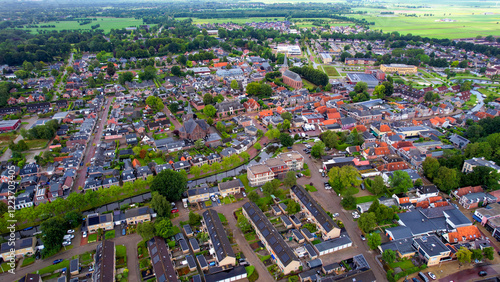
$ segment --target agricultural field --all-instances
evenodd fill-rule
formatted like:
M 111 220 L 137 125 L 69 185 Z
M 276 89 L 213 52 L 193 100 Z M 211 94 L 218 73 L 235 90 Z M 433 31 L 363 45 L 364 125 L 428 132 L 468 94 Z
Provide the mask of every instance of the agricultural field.
M 29 30 L 33 33 L 37 33 L 37 30 L 55 30 L 59 31 L 64 30 L 91 30 L 91 26 L 98 24 L 101 26 L 97 29 L 102 29 L 106 33 L 113 29 L 119 29 L 129 27 L 138 27 L 144 24 L 143 19 L 127 18 L 115 18 L 101 17 L 94 20 L 90 23 L 84 25 L 80 25 L 80 23 L 75 20 L 73 21 L 58 21 L 46 22 L 37 24 L 38 26 L 45 25 L 55 25 L 55 27 L 45 28 L 24 28 L 25 30 Z
M 436 38 L 448 38 L 452 39 L 491 35 L 500 36 L 500 26 L 498 14 L 500 11 L 500 7 L 482 8 L 459 6 L 442 6 L 437 5 L 430 8 L 414 9 L 406 9 L 397 7 L 385 9 L 355 8 L 354 10 L 366 11 L 369 13 L 362 15 L 345 15 L 357 18 L 363 18 L 370 22 L 374 22 L 375 26 L 370 26 L 371 29 L 380 30 L 384 32 L 391 32 L 396 31 L 402 34 L 410 33 L 414 35 L 418 35 Z M 394 12 L 394 15 L 380 15 L 381 11 L 390 12 Z M 417 15 L 417 17 L 404 17 L 404 13 Z M 424 14 L 432 14 L 432 16 L 424 16 Z M 453 20 L 445 22 L 444 19 Z
M 208 19 L 190 18 L 193 20 L 193 24 L 206 24 L 225 23 L 229 23 L 229 22 L 237 24 L 244 24 L 248 22 L 254 22 L 275 21 L 283 21 L 286 19 L 283 17 L 247 17 L 245 18 L 225 18 L 219 19 L 221 18 L 213 19 Z M 184 20 L 189 18 L 175 18 L 178 20 Z

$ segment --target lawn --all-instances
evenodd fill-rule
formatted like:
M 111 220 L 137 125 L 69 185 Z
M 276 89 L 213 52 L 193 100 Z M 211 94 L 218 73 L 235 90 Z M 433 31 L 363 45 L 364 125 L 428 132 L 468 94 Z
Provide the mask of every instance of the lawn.
M 219 218 L 222 223 L 226 223 L 227 221 L 227 220 L 224 214 L 220 213 L 218 213 Z
M 109 230 L 111 231 L 107 231 L 105 234 L 105 239 L 111 239 L 115 238 L 115 230 Z
M 11 142 L 12 142 L 17 138 L 19 134 L 15 134 L 12 132 L 6 132 L 8 133 L 4 133 L 0 134 L 0 145 L 2 145 L 6 146 Z
M 477 90 L 482 94 L 486 95 L 487 97 L 488 98 L 495 99 L 499 97 L 500 97 L 500 94 L 487 89 L 481 88 Z
M 157 157 L 159 158 L 154 158 L 153 161 L 155 161 L 158 165 L 166 163 L 165 162 L 165 160 L 161 157 Z
M 306 190 L 310 192 L 316 192 L 317 190 L 314 186 L 306 184 L 305 187 Z
M 59 263 L 54 265 L 50 265 L 37 271 L 36 273 L 42 275 L 48 273 L 52 273 L 56 270 L 64 268 L 69 268 L 69 260 L 66 259 Z
M 356 203 L 359 204 L 373 201 L 378 197 L 374 196 L 364 196 L 356 198 Z
M 128 27 L 138 27 L 144 24 L 143 19 L 127 18 L 120 18 L 100 17 L 102 18 L 97 18 L 90 23 L 89 24 L 81 25 L 75 20 L 69 21 L 53 21 L 49 22 L 39 23 L 38 26 L 45 25 L 53 25 L 56 27 L 44 28 L 22 28 L 26 30 L 30 30 L 32 33 L 36 33 L 38 29 L 39 30 L 47 31 L 54 30 L 60 31 L 63 30 L 91 30 L 91 26 L 99 24 L 101 26 L 97 29 L 102 29 L 106 34 L 112 29 L 120 29 Z M 149 24 L 153 26 L 153 24 Z
M 156 140 L 167 138 L 168 138 L 168 133 L 164 132 L 162 133 L 152 135 L 154 136 L 152 137 Z
M 127 256 L 126 253 L 126 247 L 123 245 L 117 245 L 115 246 L 116 252 L 116 257 L 119 258 L 125 258 Z
M 34 263 L 35 261 L 35 257 L 25 257 L 23 260 L 22 267 L 30 265 Z
M 79 257 L 79 262 L 83 265 L 87 265 L 91 263 L 93 261 L 92 254 L 91 252 L 87 252 L 83 254 L 80 254 Z
M 1 264 L 0 267 L 0 273 L 6 272 L 11 269 L 10 265 L 6 262 L 5 262 Z
M 475 95 L 470 95 L 470 100 L 466 102 L 465 103 L 466 106 L 471 108 L 474 107 L 477 101 L 477 96 Z
M 394 269 L 395 268 L 399 267 L 404 270 L 404 269 L 408 269 L 414 267 L 414 265 L 411 260 L 407 259 L 409 260 L 405 260 L 391 263 L 389 266 Z
M 304 88 L 310 89 L 314 89 L 313 90 L 317 88 L 318 87 L 314 84 L 305 79 L 302 79 L 303 84 Z
M 29 148 L 30 149 L 34 149 L 43 148 L 47 146 L 48 140 L 46 139 L 35 139 L 31 140 L 25 140 L 25 142 Z
M 331 66 L 322 66 L 325 72 L 328 76 L 340 76 L 340 75 L 336 69 L 335 67 Z
M 93 233 L 95 234 L 92 234 L 88 235 L 88 243 L 96 242 L 97 240 L 97 234 Z

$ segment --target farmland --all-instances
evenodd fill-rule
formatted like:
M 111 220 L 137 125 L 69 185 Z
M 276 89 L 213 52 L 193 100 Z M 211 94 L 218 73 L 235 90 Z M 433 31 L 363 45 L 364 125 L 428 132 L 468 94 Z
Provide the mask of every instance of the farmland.
M 206 19 L 192 18 L 193 22 L 193 24 L 208 24 L 223 23 L 227 23 L 231 22 L 237 24 L 244 24 L 248 22 L 254 22 L 275 21 L 284 21 L 285 17 L 266 17 L 248 17 L 244 18 L 224 18 Z M 189 18 L 175 18 L 178 20 L 184 20 Z
M 91 26 L 99 24 L 98 29 L 102 29 L 106 34 L 112 29 L 119 29 L 129 27 L 138 27 L 144 24 L 143 20 L 139 20 L 134 18 L 115 18 L 101 17 L 94 20 L 90 23 L 81 26 L 77 20 L 71 21 L 57 21 L 45 22 L 37 24 L 39 26 L 44 26 L 51 25 L 56 27 L 42 28 L 28 28 L 24 27 L 25 30 L 29 30 L 33 33 L 35 33 L 39 30 L 55 30 L 59 31 L 64 30 L 91 30 Z

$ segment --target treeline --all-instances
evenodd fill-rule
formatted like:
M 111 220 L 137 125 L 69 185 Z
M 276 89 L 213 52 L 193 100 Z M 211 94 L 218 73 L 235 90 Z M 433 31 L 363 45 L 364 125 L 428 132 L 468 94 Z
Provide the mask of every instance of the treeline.
M 303 66 L 305 67 L 294 67 L 290 68 L 290 70 L 300 75 L 312 83 L 320 87 L 323 86 L 323 87 L 327 85 L 328 83 L 328 76 L 323 72 L 307 66 Z

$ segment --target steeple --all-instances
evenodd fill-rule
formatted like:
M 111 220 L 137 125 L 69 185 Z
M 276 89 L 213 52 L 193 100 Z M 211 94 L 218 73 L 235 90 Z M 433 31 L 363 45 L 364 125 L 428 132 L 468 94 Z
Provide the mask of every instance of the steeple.
M 192 110 L 190 103 L 188 103 L 188 105 L 184 115 L 183 118 L 184 121 L 191 119 L 194 117 L 194 112 Z
M 283 64 L 280 68 L 280 72 L 283 73 L 287 70 L 288 70 L 289 66 L 288 68 L 287 56 L 287 52 L 285 52 L 285 55 Z

